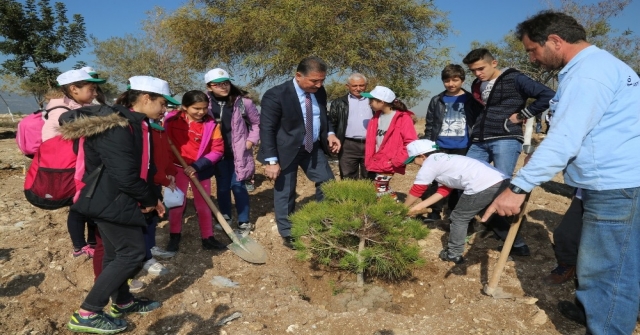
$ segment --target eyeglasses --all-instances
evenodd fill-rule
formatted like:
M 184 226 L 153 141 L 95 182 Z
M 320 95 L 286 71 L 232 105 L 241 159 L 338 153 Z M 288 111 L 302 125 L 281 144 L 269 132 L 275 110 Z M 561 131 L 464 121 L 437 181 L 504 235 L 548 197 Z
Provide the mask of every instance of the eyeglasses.
M 223 81 L 225 82 L 215 83 L 211 83 L 211 86 L 216 87 L 225 87 L 230 86 L 230 81 Z

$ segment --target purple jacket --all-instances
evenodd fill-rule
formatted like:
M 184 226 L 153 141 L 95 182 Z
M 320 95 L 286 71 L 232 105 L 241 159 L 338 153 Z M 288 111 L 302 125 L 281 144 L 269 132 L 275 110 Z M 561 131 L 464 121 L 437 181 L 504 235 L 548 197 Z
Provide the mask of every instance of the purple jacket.
M 232 140 L 231 147 L 233 152 L 235 171 L 238 181 L 247 180 L 255 173 L 255 162 L 253 156 L 253 150 L 246 150 L 246 141 L 252 142 L 256 146 L 259 140 L 259 133 L 260 115 L 256 107 L 250 99 L 242 97 L 238 97 L 234 103 L 233 111 L 231 121 L 231 136 Z M 249 131 L 245 122 L 245 116 L 251 126 Z M 213 116 L 210 102 L 209 109 L 209 114 Z

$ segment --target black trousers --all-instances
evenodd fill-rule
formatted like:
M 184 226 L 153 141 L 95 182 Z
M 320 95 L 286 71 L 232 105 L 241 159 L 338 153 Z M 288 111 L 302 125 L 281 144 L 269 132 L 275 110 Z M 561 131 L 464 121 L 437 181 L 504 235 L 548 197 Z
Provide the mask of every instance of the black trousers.
M 361 140 L 345 138 L 345 140 L 342 144 L 342 148 L 338 155 L 340 176 L 342 180 L 349 178 L 350 179 L 373 179 L 376 174 L 367 172 L 364 163 L 365 143 L 364 139 Z
M 558 263 L 568 265 L 576 265 L 577 261 L 579 247 L 583 222 L 582 218 L 583 214 L 583 204 L 581 199 L 574 197 L 571 203 L 559 225 L 555 229 L 553 234 L 554 242 L 554 252 Z
M 293 213 L 295 209 L 296 190 L 298 167 L 301 168 L 309 180 L 315 182 L 316 191 L 315 196 L 316 200 L 320 201 L 324 199 L 324 195 L 320 187 L 322 183 L 335 178 L 329 166 L 327 158 L 325 154 L 320 147 L 318 141 L 315 141 L 312 152 L 308 153 L 302 145 L 292 163 L 288 166 L 282 168 L 280 175 L 276 178 L 274 186 L 274 205 L 275 217 L 279 233 L 283 237 L 290 236 L 291 224 L 288 216 Z
M 141 267 L 145 254 L 145 244 L 143 236 L 143 228 L 139 226 L 123 225 L 100 221 L 96 222 L 104 247 L 103 269 L 81 306 L 82 309 L 94 312 L 102 311 L 111 298 L 113 304 L 126 304 L 134 298 L 129 291 L 127 280 L 134 277 Z
M 82 248 L 87 244 L 96 246 L 95 231 L 96 227 L 94 222 L 89 218 L 73 210 L 69 210 L 67 221 L 67 226 L 71 239 L 74 249 L 78 250 Z M 87 236 L 85 241 L 85 234 L 84 236 L 85 229 L 85 223 L 87 227 Z

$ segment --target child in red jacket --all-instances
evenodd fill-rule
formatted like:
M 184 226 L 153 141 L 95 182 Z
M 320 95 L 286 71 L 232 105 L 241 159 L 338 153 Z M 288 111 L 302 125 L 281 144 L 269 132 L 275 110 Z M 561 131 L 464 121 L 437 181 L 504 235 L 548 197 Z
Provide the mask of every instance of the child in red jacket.
M 367 171 L 377 173 L 374 182 L 379 196 L 388 194 L 396 199 L 396 194 L 389 188 L 389 182 L 395 173 L 405 174 L 405 161 L 408 157 L 406 146 L 417 138 L 412 116 L 414 115 L 400 100 L 396 99 L 396 94 L 387 87 L 377 86 L 370 92 L 363 92 L 362 96 L 369 98 L 371 107 L 376 113 L 368 124 L 365 145 L 365 166 Z

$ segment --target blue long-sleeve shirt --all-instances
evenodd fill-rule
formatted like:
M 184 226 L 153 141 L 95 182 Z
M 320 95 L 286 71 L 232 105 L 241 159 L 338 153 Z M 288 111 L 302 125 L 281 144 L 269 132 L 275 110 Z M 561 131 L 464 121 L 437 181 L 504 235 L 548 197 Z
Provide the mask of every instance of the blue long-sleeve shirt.
M 594 46 L 589 46 L 578 53 L 559 73 L 559 86 L 557 92 L 550 105 L 553 115 L 553 122 L 547 136 L 526 166 L 519 170 L 512 183 L 526 191 L 531 191 L 533 187 L 551 179 L 554 175 L 564 169 L 564 178 L 567 185 L 593 190 L 606 190 L 635 187 L 640 186 L 640 175 L 637 171 L 640 165 L 640 78 L 630 67 L 607 52 Z

